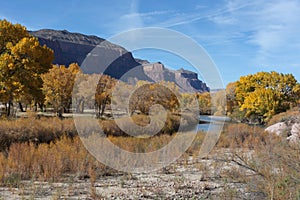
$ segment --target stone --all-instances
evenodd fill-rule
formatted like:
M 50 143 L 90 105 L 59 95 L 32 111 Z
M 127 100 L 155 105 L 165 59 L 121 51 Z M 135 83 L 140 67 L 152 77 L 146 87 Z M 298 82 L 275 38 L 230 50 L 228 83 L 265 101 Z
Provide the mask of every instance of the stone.
M 300 140 L 300 123 L 295 123 L 294 125 L 293 123 L 291 130 L 291 134 L 287 139 L 290 143 L 295 145 L 299 144 Z
M 182 69 L 176 70 L 171 70 L 166 68 L 163 64 L 159 62 L 155 63 L 147 63 L 146 61 L 142 61 L 140 64 L 144 65 L 143 66 L 144 71 L 147 76 L 156 82 L 164 81 L 168 81 L 173 82 L 178 86 L 181 92 L 186 92 L 190 93 L 199 92 L 209 92 L 210 90 L 205 83 L 198 79 L 198 77 L 197 73 L 190 71 Z
M 271 133 L 275 133 L 277 135 L 281 135 L 285 133 L 286 133 L 287 129 L 288 129 L 287 125 L 283 122 L 279 122 L 281 123 L 277 123 L 266 128 L 265 131 Z

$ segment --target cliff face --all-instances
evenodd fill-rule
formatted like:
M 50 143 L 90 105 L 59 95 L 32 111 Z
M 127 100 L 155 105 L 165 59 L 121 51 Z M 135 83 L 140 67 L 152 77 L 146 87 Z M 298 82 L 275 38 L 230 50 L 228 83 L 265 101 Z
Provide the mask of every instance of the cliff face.
M 175 82 L 183 92 L 202 92 L 209 91 L 209 89 L 203 81 L 198 80 L 196 73 L 181 69 L 176 71 L 170 70 L 164 67 L 164 65 L 160 63 L 155 63 L 151 64 L 147 61 L 133 58 L 132 54 L 122 47 L 111 43 L 103 39 L 96 36 L 89 36 L 78 33 L 71 33 L 65 30 L 61 31 L 46 29 L 42 29 L 42 30 L 29 32 L 30 34 L 38 38 L 40 43 L 54 50 L 54 55 L 55 57 L 54 64 L 68 65 L 74 62 L 78 63 L 83 68 L 85 73 L 102 73 L 107 74 L 115 78 L 128 82 L 135 82 L 138 80 L 157 81 L 168 81 Z
M 54 50 L 54 55 L 55 57 L 54 64 L 68 65 L 74 62 L 76 62 L 80 65 L 83 61 L 88 53 L 98 44 L 104 41 L 104 39 L 99 38 L 95 36 L 87 36 L 77 33 L 70 33 L 67 31 L 59 31 L 47 29 L 41 29 L 43 30 L 29 32 L 30 34 L 38 38 L 40 43 L 43 45 L 45 45 Z
M 173 82 L 179 87 L 182 92 L 207 92 L 210 90 L 209 89 L 206 85 L 206 84 L 199 80 L 198 77 L 197 73 L 182 69 L 176 70 L 172 70 L 165 68 L 163 64 L 158 62 L 159 63 L 148 63 L 144 62 L 140 64 L 142 64 L 146 75 L 153 80 L 157 82 L 162 81 L 168 81 Z
M 29 32 L 30 34 L 38 38 L 40 43 L 54 50 L 54 58 L 55 56 L 54 64 L 68 65 L 75 62 L 82 66 L 90 66 L 87 68 L 84 67 L 86 73 L 104 73 L 113 77 L 119 79 L 126 73 L 132 69 L 140 65 L 140 64 L 136 62 L 131 53 L 126 51 L 123 47 L 113 44 L 101 38 L 94 36 L 88 36 L 78 33 L 71 33 L 67 31 L 60 31 L 45 29 L 42 30 Z M 126 82 L 130 75 L 131 75 L 134 80 L 146 80 L 151 81 L 144 73 L 141 67 L 134 70 L 136 72 L 126 76 Z

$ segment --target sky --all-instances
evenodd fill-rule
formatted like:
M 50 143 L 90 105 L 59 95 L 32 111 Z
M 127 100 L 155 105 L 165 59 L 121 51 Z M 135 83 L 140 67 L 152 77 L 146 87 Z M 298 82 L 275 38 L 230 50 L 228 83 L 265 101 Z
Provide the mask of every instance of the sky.
M 197 42 L 209 55 L 217 67 L 225 85 L 231 82 L 238 80 L 240 76 L 251 74 L 261 71 L 276 71 L 282 73 L 292 73 L 299 82 L 300 78 L 300 0 L 294 0 L 213 0 L 188 0 L 182 1 L 160 0 L 112 0 L 108 1 L 98 0 L 70 0 L 58 1 L 16 0 L 14 1 L 2 1 L 0 9 L 0 19 L 6 19 L 14 23 L 19 23 L 26 26 L 28 30 L 36 30 L 45 28 L 78 32 L 89 35 L 95 35 L 106 39 L 127 30 L 136 28 L 153 27 L 167 28 L 184 34 Z M 163 51 L 146 49 L 134 52 L 134 56 L 152 62 L 160 61 L 168 67 L 175 69 L 179 68 L 194 69 L 187 61 L 182 58 Z

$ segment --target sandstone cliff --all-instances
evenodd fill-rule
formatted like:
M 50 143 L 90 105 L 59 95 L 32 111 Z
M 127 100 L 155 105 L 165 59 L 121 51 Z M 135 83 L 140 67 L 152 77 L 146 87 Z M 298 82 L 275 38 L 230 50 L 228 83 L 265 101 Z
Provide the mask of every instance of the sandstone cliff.
M 141 63 L 143 66 L 144 71 L 147 76 L 153 80 L 157 82 L 162 81 L 168 81 L 173 82 L 179 87 L 182 92 L 207 92 L 210 90 L 209 89 L 206 84 L 199 80 L 198 77 L 197 73 L 190 71 L 182 69 L 176 70 L 172 70 L 165 68 L 163 64 L 159 62 L 157 63 L 146 63 L 145 61 Z
M 206 84 L 199 80 L 196 73 L 182 69 L 175 71 L 165 68 L 163 64 L 159 63 L 155 63 L 151 64 L 147 61 L 133 58 L 132 54 L 122 47 L 111 43 L 103 39 L 96 36 L 89 36 L 78 33 L 71 33 L 65 30 L 60 31 L 48 29 L 44 29 L 37 31 L 32 31 L 29 33 L 38 38 L 41 44 L 45 45 L 54 50 L 54 55 L 55 57 L 54 64 L 68 65 L 71 63 L 75 62 L 82 66 L 86 73 L 104 73 L 118 79 L 129 82 L 136 82 L 137 80 L 158 81 L 168 81 L 175 82 L 183 92 L 201 92 L 210 91 Z

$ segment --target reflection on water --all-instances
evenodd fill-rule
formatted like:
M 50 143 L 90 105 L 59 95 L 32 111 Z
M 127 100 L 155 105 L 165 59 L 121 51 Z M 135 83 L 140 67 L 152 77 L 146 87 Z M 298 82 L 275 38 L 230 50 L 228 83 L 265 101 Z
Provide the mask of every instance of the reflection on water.
M 207 131 L 208 131 L 208 130 L 211 125 L 211 129 L 214 129 L 214 127 L 219 127 L 218 122 L 222 121 L 226 122 L 230 121 L 230 118 L 226 116 L 211 116 L 205 115 L 201 115 L 199 116 L 200 122 L 198 125 L 198 130 Z

